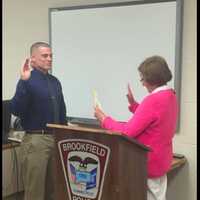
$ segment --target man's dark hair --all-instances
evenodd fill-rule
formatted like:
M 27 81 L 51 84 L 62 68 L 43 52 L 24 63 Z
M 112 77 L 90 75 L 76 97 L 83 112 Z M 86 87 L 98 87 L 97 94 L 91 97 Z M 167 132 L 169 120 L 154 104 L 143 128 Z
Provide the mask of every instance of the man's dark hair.
M 33 44 L 32 45 L 30 49 L 30 55 L 32 55 L 33 51 L 38 48 L 41 47 L 47 47 L 51 48 L 49 44 L 45 42 L 37 42 Z

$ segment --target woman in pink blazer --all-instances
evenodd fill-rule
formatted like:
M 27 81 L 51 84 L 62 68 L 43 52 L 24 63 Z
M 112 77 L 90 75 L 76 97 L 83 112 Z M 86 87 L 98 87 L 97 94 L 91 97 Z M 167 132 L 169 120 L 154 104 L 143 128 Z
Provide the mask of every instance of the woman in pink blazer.
M 119 132 L 135 139 L 141 143 L 147 146 L 152 150 L 148 154 L 147 169 L 148 175 L 147 186 L 148 184 L 147 199 L 150 200 L 166 200 L 167 178 L 166 174 L 170 168 L 173 157 L 172 140 L 175 132 L 178 112 L 178 105 L 176 95 L 174 90 L 166 85 L 172 78 L 172 74 L 164 58 L 157 56 L 153 56 L 144 60 L 140 65 L 138 69 L 142 84 L 149 91 L 149 95 L 144 98 L 142 102 L 139 105 L 134 98 L 133 94 L 129 85 L 128 86 L 128 92 L 127 96 L 129 104 L 129 110 L 134 114 L 127 122 L 123 123 L 118 122 L 110 116 L 108 116 L 96 105 L 94 115 L 100 122 L 103 128 Z

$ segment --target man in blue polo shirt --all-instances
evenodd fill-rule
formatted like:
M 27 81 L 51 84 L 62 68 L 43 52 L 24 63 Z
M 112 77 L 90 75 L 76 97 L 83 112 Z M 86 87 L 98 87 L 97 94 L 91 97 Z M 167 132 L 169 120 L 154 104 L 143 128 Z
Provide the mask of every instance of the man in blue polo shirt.
M 53 123 L 66 124 L 66 108 L 63 96 L 61 84 L 57 78 L 48 73 L 52 65 L 52 50 L 48 43 L 40 42 L 36 42 L 31 47 L 30 52 L 31 56 L 26 61 L 21 70 L 21 77 L 17 85 L 16 92 L 10 103 L 11 112 L 16 116 L 20 117 L 22 126 L 26 133 L 21 144 L 21 151 L 22 173 L 25 192 L 24 197 L 25 200 L 51 200 L 55 199 L 53 195 L 54 195 L 52 163 L 53 157 L 52 155 L 54 150 L 54 137 L 51 131 L 46 126 L 47 123 Z M 31 68 L 29 65 L 30 62 Z

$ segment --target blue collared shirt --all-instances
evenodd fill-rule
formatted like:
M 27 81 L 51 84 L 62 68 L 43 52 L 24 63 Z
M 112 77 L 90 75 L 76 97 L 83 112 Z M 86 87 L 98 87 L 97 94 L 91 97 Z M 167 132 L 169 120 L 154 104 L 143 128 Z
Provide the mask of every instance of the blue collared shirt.
M 31 77 L 25 81 L 20 79 L 17 85 L 16 92 L 10 103 L 11 112 L 16 116 L 20 117 L 22 126 L 26 130 L 35 130 L 46 129 L 46 123 L 53 123 L 66 124 L 66 107 L 64 101 L 61 84 L 57 78 L 49 74 L 45 74 L 38 70 L 36 69 L 31 71 Z M 55 108 L 58 115 L 55 120 Z M 52 99 L 54 99 L 56 103 L 56 109 Z

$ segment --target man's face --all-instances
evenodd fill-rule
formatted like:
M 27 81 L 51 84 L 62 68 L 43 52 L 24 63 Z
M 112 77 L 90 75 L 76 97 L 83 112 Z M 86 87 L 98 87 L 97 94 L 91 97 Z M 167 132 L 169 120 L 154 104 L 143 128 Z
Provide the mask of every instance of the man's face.
M 51 48 L 47 47 L 40 47 L 36 49 L 32 52 L 31 61 L 31 65 L 37 69 L 38 69 L 46 73 L 47 73 L 50 68 L 51 70 L 52 62 L 52 53 Z

